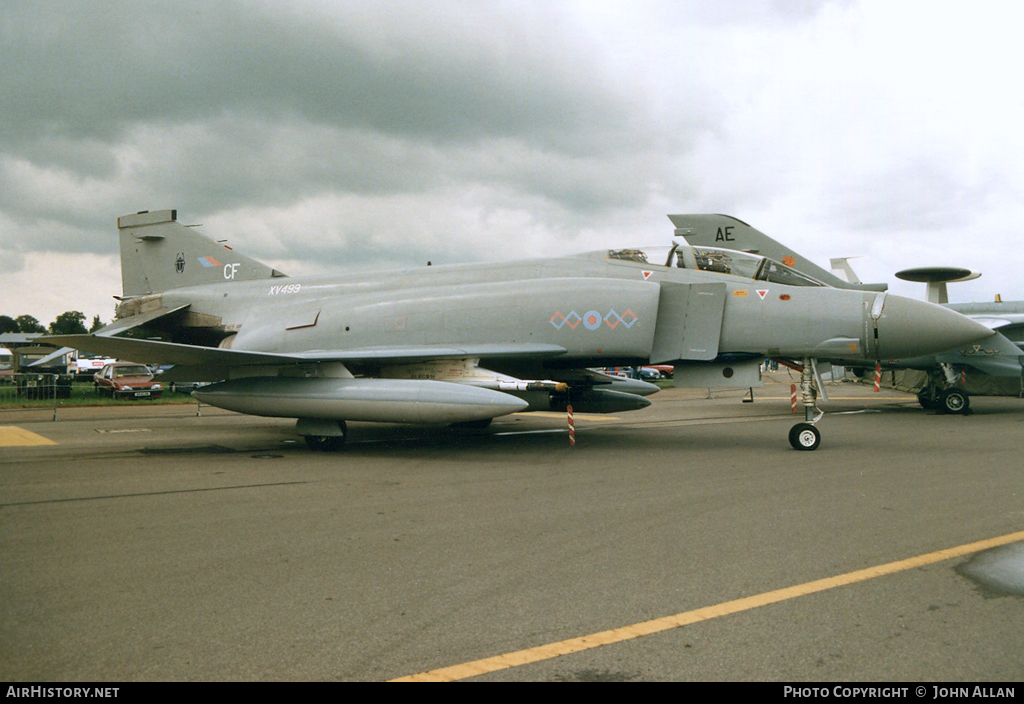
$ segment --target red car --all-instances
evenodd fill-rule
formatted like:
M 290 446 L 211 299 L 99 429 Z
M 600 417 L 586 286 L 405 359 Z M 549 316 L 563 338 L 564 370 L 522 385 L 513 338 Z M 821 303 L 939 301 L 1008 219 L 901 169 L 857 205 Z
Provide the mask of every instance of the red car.
M 102 370 L 94 374 L 94 387 L 97 392 L 109 395 L 113 398 L 117 397 L 128 398 L 155 398 L 160 396 L 162 392 L 161 384 L 155 381 L 154 376 L 150 370 L 144 365 L 128 362 L 119 362 L 105 365 Z

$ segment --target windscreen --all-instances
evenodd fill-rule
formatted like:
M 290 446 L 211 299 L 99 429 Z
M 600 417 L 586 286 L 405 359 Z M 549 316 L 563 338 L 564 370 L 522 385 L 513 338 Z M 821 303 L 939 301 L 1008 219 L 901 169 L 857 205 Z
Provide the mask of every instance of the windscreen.
M 138 365 L 137 366 L 115 367 L 114 372 L 115 378 L 128 377 L 151 376 L 151 372 L 144 366 Z

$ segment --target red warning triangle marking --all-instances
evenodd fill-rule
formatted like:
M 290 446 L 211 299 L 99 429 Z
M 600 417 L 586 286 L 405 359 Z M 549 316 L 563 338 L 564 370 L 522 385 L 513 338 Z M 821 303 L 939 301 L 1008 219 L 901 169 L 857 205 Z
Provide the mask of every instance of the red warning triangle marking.
M 643 271 L 642 273 L 645 280 L 649 279 L 649 278 L 653 273 L 653 271 Z
M 768 292 L 768 290 L 757 290 L 757 292 L 759 296 L 762 301 L 764 300 Z

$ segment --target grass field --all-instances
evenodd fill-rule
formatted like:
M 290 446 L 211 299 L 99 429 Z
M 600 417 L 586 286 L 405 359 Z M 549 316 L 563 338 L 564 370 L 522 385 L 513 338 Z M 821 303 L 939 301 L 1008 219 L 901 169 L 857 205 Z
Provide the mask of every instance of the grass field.
M 101 395 L 94 390 L 92 382 L 73 382 L 70 398 L 56 398 L 56 407 L 101 406 L 113 406 L 147 404 L 195 404 L 196 400 L 186 393 L 171 392 L 165 388 L 159 398 L 119 398 L 113 399 L 105 395 Z M 54 408 L 55 398 L 45 398 L 31 399 L 18 396 L 13 385 L 7 384 L 0 387 L 0 408 Z

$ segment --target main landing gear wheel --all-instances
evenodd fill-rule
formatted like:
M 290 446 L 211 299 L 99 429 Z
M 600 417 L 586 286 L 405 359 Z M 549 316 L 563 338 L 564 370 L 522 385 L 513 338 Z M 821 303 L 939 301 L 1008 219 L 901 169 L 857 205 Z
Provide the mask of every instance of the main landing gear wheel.
M 938 408 L 938 404 L 932 394 L 926 390 L 918 393 L 917 398 L 920 405 L 927 410 L 934 410 Z
M 804 451 L 811 451 L 816 449 L 820 445 L 821 435 L 815 426 L 809 423 L 798 423 L 791 428 L 789 435 L 789 441 L 794 449 Z
M 305 435 L 304 438 L 308 447 L 312 450 L 317 451 L 335 451 L 341 449 L 345 444 L 347 437 L 347 427 L 345 421 L 338 421 L 338 426 L 340 430 L 341 434 L 337 435 L 324 436 L 320 435 Z
M 938 408 L 940 413 L 959 414 L 967 414 L 969 407 L 969 398 L 966 392 L 955 388 L 952 388 L 942 391 L 939 397 Z

